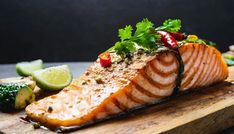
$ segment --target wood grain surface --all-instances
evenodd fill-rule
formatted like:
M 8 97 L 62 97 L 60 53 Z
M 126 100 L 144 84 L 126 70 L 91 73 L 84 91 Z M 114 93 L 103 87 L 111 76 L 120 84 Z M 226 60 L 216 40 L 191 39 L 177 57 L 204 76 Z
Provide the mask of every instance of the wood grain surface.
M 183 95 L 170 100 L 167 102 L 144 109 L 130 114 L 126 117 L 122 118 L 108 120 L 74 132 L 72 133 L 79 134 L 103 134 L 110 133 L 133 134 L 131 133 L 139 134 L 166 133 L 170 134 L 179 133 L 186 134 L 191 133 L 202 134 L 217 133 L 229 127 L 234 126 L 234 86 L 233 82 L 234 76 L 234 67 L 230 68 L 230 75 L 227 81 L 214 85 L 212 87 L 200 89 Z M 21 120 L 20 121 L 20 117 L 24 117 L 25 115 L 24 111 L 13 113 L 0 113 L 0 131 L 4 133 L 11 134 L 15 133 L 24 134 L 40 134 L 55 133 L 48 130 L 38 129 L 34 129 L 32 125 Z M 79 64 L 76 64 L 77 68 L 79 71 Z M 72 70 L 75 68 L 74 66 Z

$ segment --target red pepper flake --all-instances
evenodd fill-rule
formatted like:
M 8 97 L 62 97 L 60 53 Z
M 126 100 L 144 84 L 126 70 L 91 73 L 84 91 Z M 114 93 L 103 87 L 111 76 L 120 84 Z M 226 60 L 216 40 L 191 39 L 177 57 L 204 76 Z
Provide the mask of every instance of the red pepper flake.
M 174 37 L 167 32 L 163 31 L 158 31 L 158 32 L 161 36 L 161 43 L 162 41 L 165 45 L 167 47 L 172 49 L 178 46 L 177 43 L 177 42 Z
M 111 65 L 111 57 L 109 52 L 105 52 L 99 55 L 100 63 L 102 67 L 110 67 Z

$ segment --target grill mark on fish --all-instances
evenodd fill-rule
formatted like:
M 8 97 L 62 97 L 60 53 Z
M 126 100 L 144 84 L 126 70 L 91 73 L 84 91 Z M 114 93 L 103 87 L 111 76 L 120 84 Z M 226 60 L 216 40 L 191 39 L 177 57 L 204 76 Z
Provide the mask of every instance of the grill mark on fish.
M 149 64 L 147 67 L 146 65 L 145 73 L 150 77 L 151 77 L 152 80 L 156 82 L 161 84 L 162 85 L 168 85 L 174 83 L 169 81 L 175 81 L 178 75 L 178 68 L 175 64 L 175 67 L 171 67 L 172 69 L 169 70 L 174 70 L 173 68 L 177 68 L 175 70 L 174 72 L 170 72 L 172 73 L 166 77 L 164 77 L 160 75 L 156 72 L 155 73 Z
M 200 72 L 196 78 L 198 79 L 196 80 L 195 78 L 194 81 L 196 81 L 193 85 L 194 87 L 198 87 L 197 86 L 200 80 L 201 81 L 203 79 L 203 75 L 205 75 L 205 70 L 206 72 L 207 67 L 209 64 L 208 57 L 210 57 L 210 48 L 209 50 L 206 46 L 205 48 L 206 52 L 205 50 L 205 56 L 202 62 L 202 66 L 198 68 L 200 69 L 199 73 Z
M 200 85 L 204 85 L 204 82 L 207 82 L 207 78 L 212 76 L 211 71 L 212 73 L 212 69 L 216 63 L 215 61 L 215 57 L 213 57 L 213 50 L 211 54 L 212 58 L 210 64 L 207 68 L 207 73 L 203 73 L 205 74 L 203 78 L 202 77 L 203 80 L 199 82 Z
M 139 85 L 146 90 L 147 90 L 152 93 L 156 95 L 162 96 L 166 96 L 170 95 L 171 91 L 172 90 L 160 90 L 160 88 L 158 88 L 150 83 L 147 79 L 145 79 L 143 75 L 140 73 L 139 74 L 136 79 L 135 81 L 139 84 L 137 85 Z M 171 89 L 169 88 L 168 88 L 166 89 Z
M 110 100 L 105 106 L 106 111 L 108 111 L 108 113 L 113 114 L 115 114 L 120 112 L 123 111 Z M 108 104 L 108 105 L 107 106 L 107 104 Z
M 117 98 L 116 98 L 119 102 L 120 103 L 129 109 L 130 108 L 133 106 L 137 106 L 140 104 L 136 102 L 135 102 L 129 98 L 127 97 L 126 93 L 122 90 L 119 92 L 123 92 L 117 96 L 119 97 Z
M 156 67 L 154 66 L 153 61 L 151 61 L 148 66 L 151 68 L 154 73 L 156 73 L 162 77 L 167 77 L 171 75 L 172 75 L 172 73 L 177 71 L 177 68 L 174 69 L 167 72 L 164 72 L 160 70 Z
M 141 100 L 131 95 L 132 94 L 128 92 L 130 91 L 124 90 L 123 90 L 128 98 L 135 102 L 140 104 L 144 104 L 144 101 Z
M 208 56 L 209 57 L 211 57 L 211 58 L 209 61 L 207 57 L 206 62 L 206 64 L 204 68 L 203 69 L 202 73 L 200 77 L 201 78 L 197 80 L 196 83 L 196 87 L 198 87 L 198 85 L 201 85 L 201 82 L 204 81 L 204 78 L 206 75 L 207 74 L 210 72 L 209 66 L 210 67 L 212 62 L 213 62 L 214 57 L 212 57 L 212 52 L 213 53 L 212 49 L 209 49 Z
M 197 72 L 201 64 L 204 54 L 201 53 L 204 53 L 204 49 L 203 45 L 202 45 L 199 51 L 198 55 L 199 56 L 194 58 L 196 59 L 190 59 L 194 61 L 193 67 L 195 63 L 196 65 L 198 61 L 199 62 L 197 66 L 198 66 L 198 69 L 192 70 L 193 71 L 191 75 L 186 77 L 188 78 L 186 79 L 185 77 L 184 82 L 185 83 L 182 82 L 183 87 L 189 88 L 191 87 L 187 85 L 192 84 L 191 82 L 193 81 L 194 76 Z M 198 57 L 201 55 L 201 58 Z
M 203 86 L 205 83 L 205 82 L 208 83 L 210 83 L 210 78 L 213 77 L 214 77 L 214 73 L 216 70 L 217 64 L 217 60 L 215 60 L 214 63 L 214 65 L 210 66 L 210 70 L 211 70 L 208 77 L 208 74 L 205 79 L 202 83 Z M 215 58 L 213 59 L 216 59 L 216 54 L 214 54 Z
M 137 90 L 146 95 L 150 97 L 159 98 L 163 97 L 162 96 L 156 95 L 150 92 L 139 85 L 133 81 L 132 82 L 135 86 Z
M 131 90 L 131 95 L 135 97 L 143 102 L 147 103 L 152 101 L 156 99 L 152 97 L 150 97 L 144 94 L 138 90 L 136 89 L 135 85 L 131 85 L 133 86 L 132 92 Z
M 218 67 L 220 64 L 220 60 L 217 61 L 217 67 L 215 72 L 214 70 L 214 75 L 211 79 L 210 77 L 210 83 L 209 84 L 214 81 L 217 81 L 218 80 L 219 72 L 220 74 L 220 69 Z M 215 56 L 218 57 L 218 55 Z
M 200 61 L 200 63 L 198 67 L 198 68 L 194 74 L 192 81 L 188 84 L 190 85 L 185 85 L 188 87 L 192 87 L 192 86 L 196 88 L 196 80 L 200 78 L 201 74 L 203 71 L 202 70 L 204 67 L 204 62 L 206 61 L 208 54 L 208 52 L 206 51 L 210 50 L 206 48 L 208 47 L 203 46 L 204 51 L 203 49 L 203 51 L 204 55 L 202 57 Z
M 113 96 L 112 100 L 114 104 L 118 107 L 120 108 L 118 109 L 122 109 L 120 110 L 124 111 L 128 108 L 122 104 L 114 97 Z
M 165 59 L 164 58 L 167 53 L 163 54 L 165 53 L 161 54 L 158 54 L 160 55 L 155 58 L 163 65 L 166 66 L 171 65 L 174 61 L 172 57 L 170 61 L 165 61 Z
M 155 81 L 149 76 L 148 75 L 144 70 L 141 70 L 140 72 L 143 77 L 151 84 L 156 87 L 160 90 L 165 90 L 166 88 L 171 86 L 174 82 L 173 80 L 171 83 L 169 83 L 164 85 L 156 81 Z
M 185 64 L 184 71 L 183 79 L 187 78 L 187 76 L 189 72 L 189 71 L 194 64 L 194 61 L 193 60 L 189 60 L 189 62 L 187 63 L 183 63 Z M 200 48 L 196 49 L 193 53 L 192 57 L 189 58 L 191 59 L 196 59 L 199 53 L 199 49 Z M 182 84 L 181 82 L 182 88 L 183 86 L 184 80 L 182 80 Z M 193 44 L 193 49 L 195 49 L 195 47 Z
M 183 59 L 183 62 L 185 66 L 190 60 L 190 59 L 192 56 L 195 50 L 195 48 L 194 50 L 192 46 L 187 46 L 189 47 L 183 47 L 189 49 L 189 50 L 188 50 L 184 52 L 180 52 L 181 55 L 185 55 L 187 53 L 191 54 L 189 56 L 188 55 L 186 59 Z M 191 50 L 191 52 L 189 51 L 190 50 Z M 186 49 L 185 48 L 185 50 L 186 50 Z M 183 58 L 184 58 L 184 57 L 183 56 Z

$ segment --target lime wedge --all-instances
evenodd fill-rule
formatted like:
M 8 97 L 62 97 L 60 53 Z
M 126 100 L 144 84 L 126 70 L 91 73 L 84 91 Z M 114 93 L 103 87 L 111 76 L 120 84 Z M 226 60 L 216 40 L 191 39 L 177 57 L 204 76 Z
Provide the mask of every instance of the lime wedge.
M 33 72 L 33 78 L 36 82 L 38 87 L 39 86 L 41 89 L 48 90 L 58 90 L 62 89 L 70 84 L 72 80 L 72 75 L 70 71 L 68 66 L 67 65 L 64 65 L 60 66 L 52 67 L 36 71 Z
M 39 70 L 43 68 L 43 62 L 40 58 L 39 60 L 35 60 L 30 62 L 20 62 L 16 64 L 16 72 L 21 76 L 31 76 L 33 71 Z

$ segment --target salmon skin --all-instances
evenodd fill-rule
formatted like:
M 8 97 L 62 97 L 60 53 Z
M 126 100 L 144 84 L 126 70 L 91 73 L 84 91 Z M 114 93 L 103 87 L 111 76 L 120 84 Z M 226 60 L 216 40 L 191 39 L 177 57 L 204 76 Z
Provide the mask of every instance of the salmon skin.
M 47 97 L 31 104 L 26 109 L 27 116 L 32 120 L 40 123 L 40 124 L 53 129 L 76 126 L 81 127 L 92 122 L 107 119 L 111 117 L 130 110 L 139 108 L 145 105 L 154 104 L 168 98 L 172 95 L 175 88 L 178 77 L 179 63 L 174 52 L 165 50 L 150 55 L 146 54 L 140 54 L 134 55 L 131 61 L 119 61 L 116 55 L 112 54 L 112 59 L 117 61 L 108 68 L 101 67 L 98 59 L 92 66 L 91 65 L 82 76 L 74 80 L 69 86 L 58 93 L 58 94 Z M 228 76 L 228 69 L 219 51 L 214 47 L 202 44 L 191 43 L 187 43 L 179 47 L 179 52 L 184 65 L 184 69 L 182 79 L 180 85 L 179 92 L 184 92 L 193 89 L 198 89 L 225 80 Z

